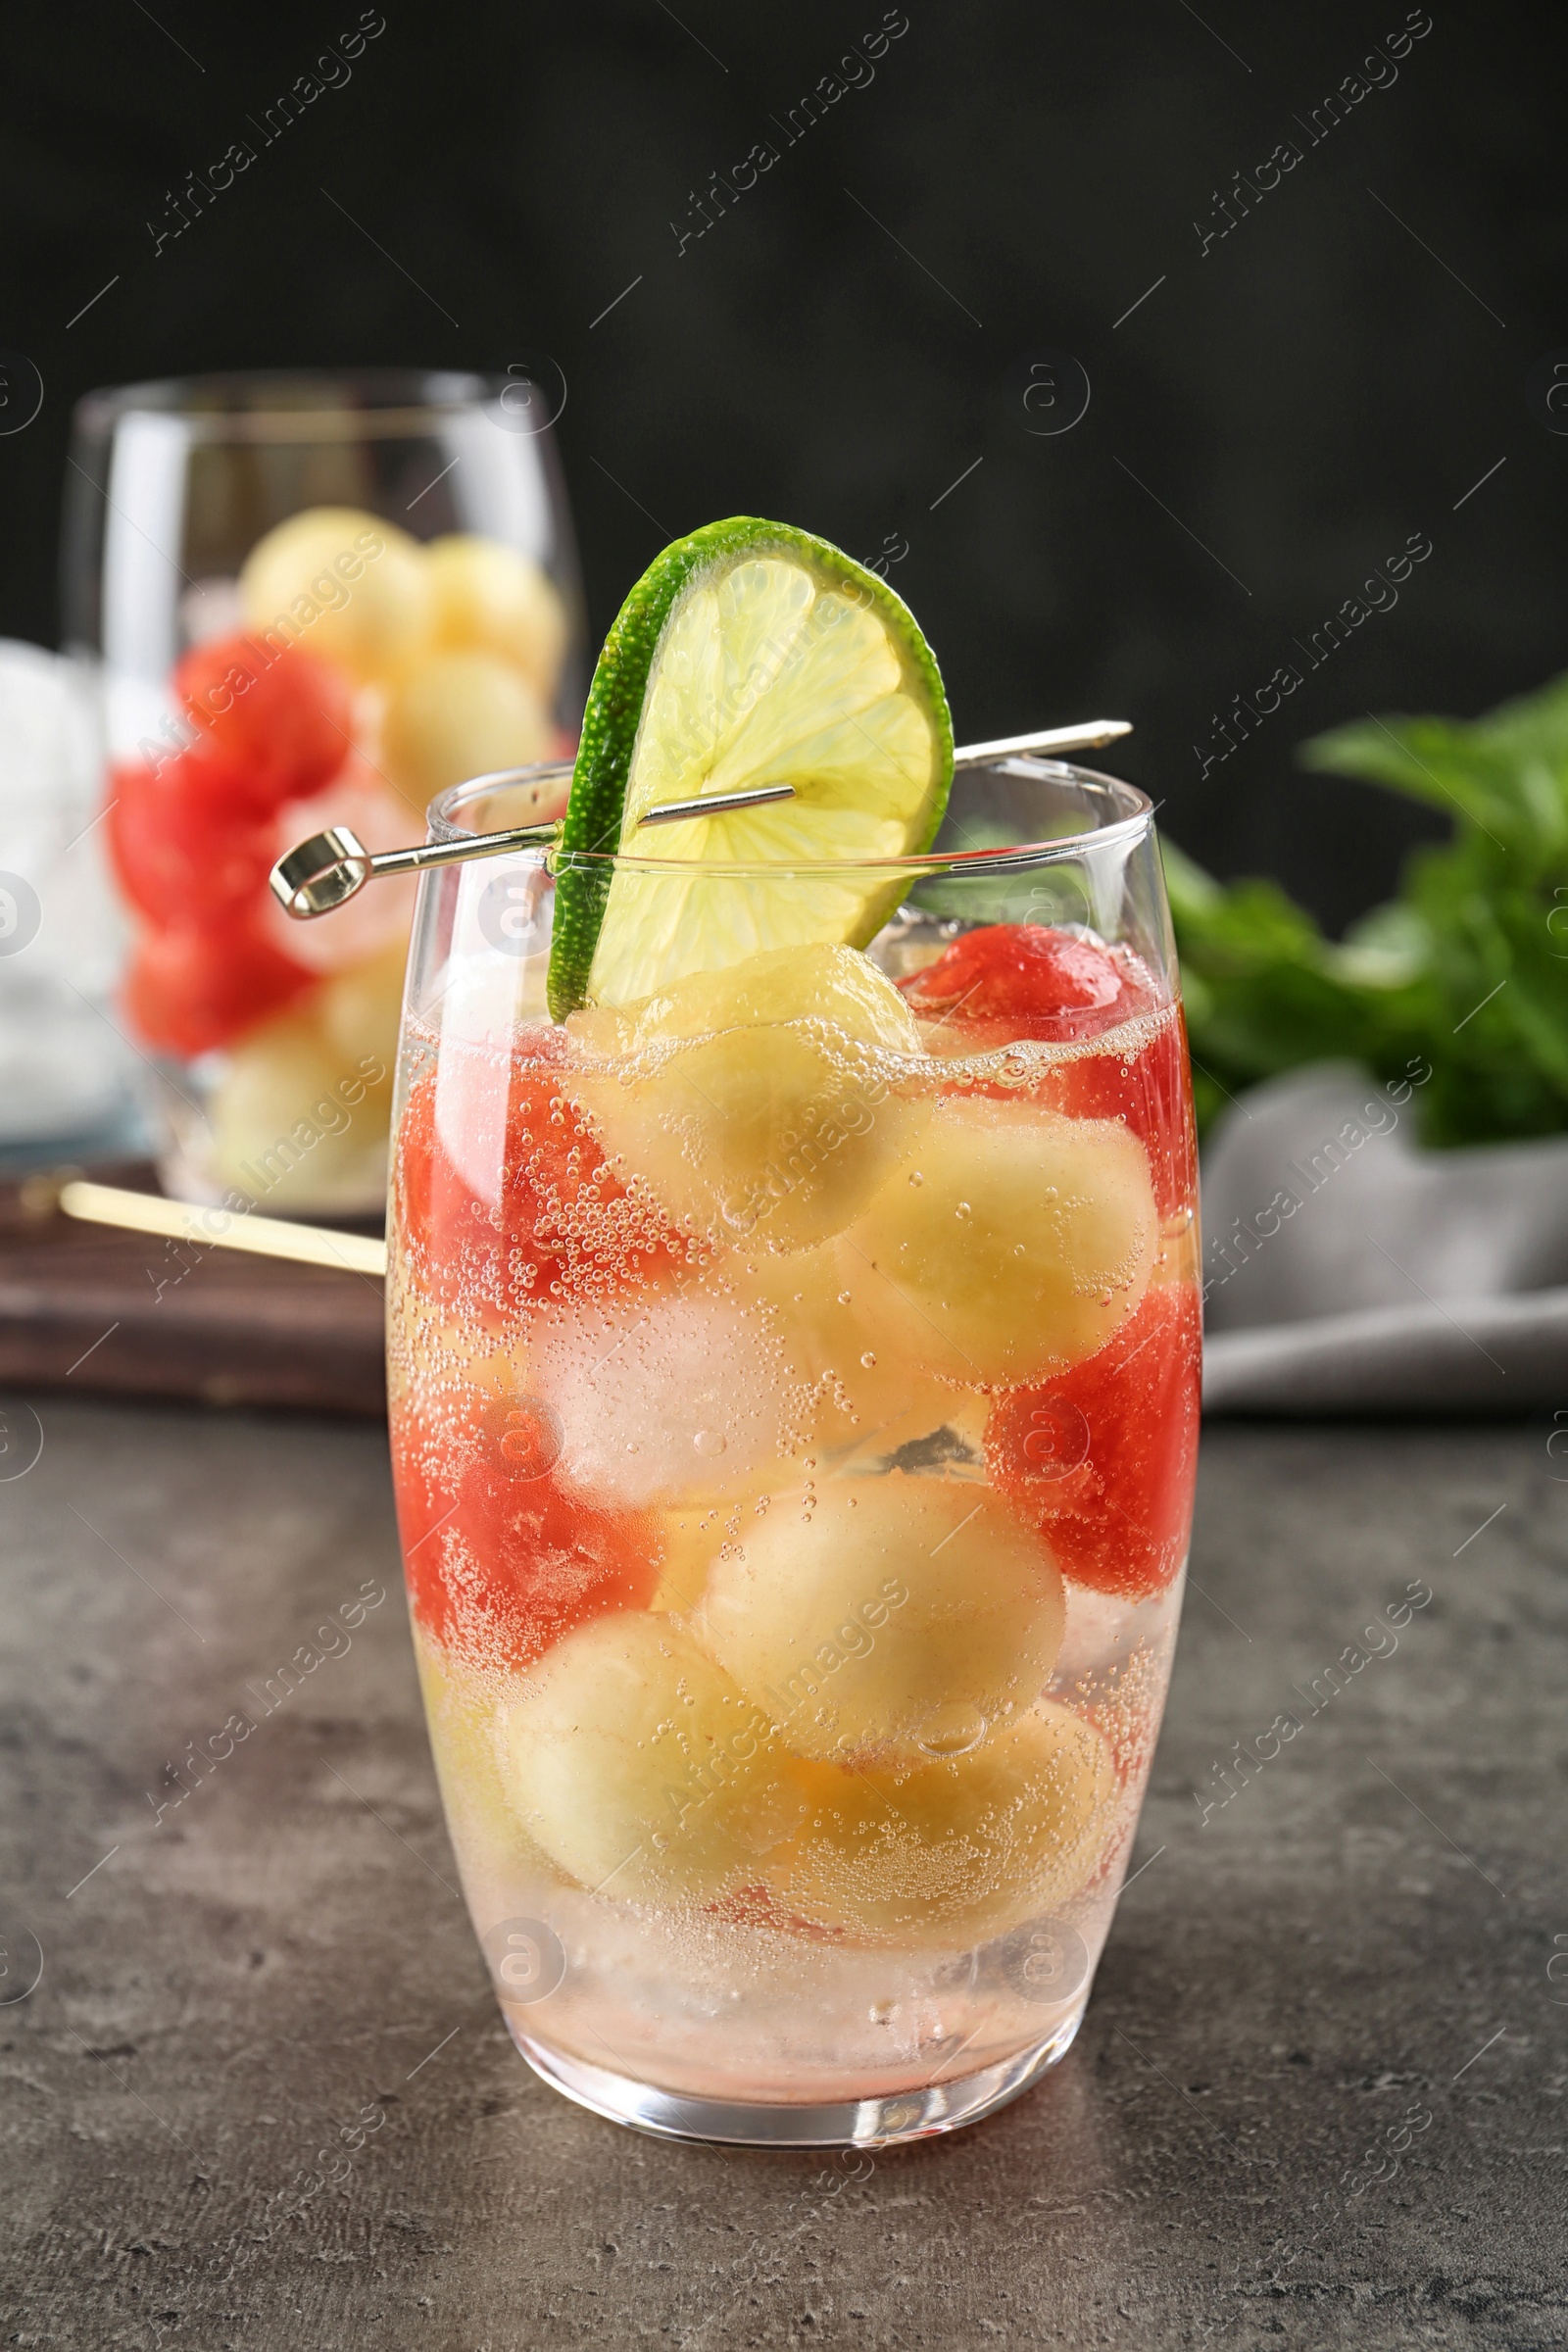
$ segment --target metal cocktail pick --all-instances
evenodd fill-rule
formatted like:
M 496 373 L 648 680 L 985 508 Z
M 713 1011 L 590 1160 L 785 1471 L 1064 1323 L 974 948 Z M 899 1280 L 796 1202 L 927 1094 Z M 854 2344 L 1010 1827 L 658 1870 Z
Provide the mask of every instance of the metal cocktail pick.
M 386 1271 L 386 1243 L 379 1239 L 218 1209 L 77 1180 L 64 1183 L 58 1196 L 60 1209 L 74 1218 L 165 1237 L 324 1266 L 374 1278 Z M 560 824 L 551 822 L 372 856 L 348 827 L 334 828 L 306 840 L 279 861 L 270 878 L 273 892 L 292 916 L 308 920 L 344 903 L 374 877 L 419 870 L 555 842 Z M 1102 720 L 966 747 L 955 753 L 955 767 L 974 766 L 1025 754 L 1050 755 L 1110 742 L 1131 731 L 1129 721 Z M 646 811 L 639 823 L 654 825 L 794 798 L 793 786 L 782 784 L 661 805 Z M 515 770 L 476 782 L 514 782 Z M 564 779 L 571 771 L 564 764 L 555 772 Z M 526 771 L 542 782 L 549 771 Z
M 328 912 L 350 900 L 371 879 L 409 873 L 552 844 L 559 838 L 560 821 L 553 821 L 372 855 L 347 826 L 331 828 L 302 842 L 277 862 L 270 875 L 271 891 L 290 916 L 305 921 Z M 1131 721 L 1098 720 L 960 748 L 954 754 L 954 768 L 983 765 L 1016 756 L 1055 754 L 1106 744 L 1131 732 Z M 795 787 L 782 783 L 745 791 L 710 795 L 656 806 L 640 816 L 640 826 L 658 825 L 793 799 Z M 542 782 L 550 770 L 507 771 L 474 780 L 477 784 L 510 782 L 526 772 Z M 564 779 L 571 770 L 564 764 L 557 772 Z

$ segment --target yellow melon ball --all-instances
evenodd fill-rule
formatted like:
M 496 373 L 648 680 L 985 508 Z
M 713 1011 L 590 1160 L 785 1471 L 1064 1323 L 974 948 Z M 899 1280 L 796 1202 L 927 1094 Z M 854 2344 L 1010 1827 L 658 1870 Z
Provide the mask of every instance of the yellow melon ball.
M 557 1865 L 585 1887 L 618 1899 L 703 1902 L 757 1878 L 758 1823 L 768 1818 L 770 1790 L 784 1770 L 774 1753 L 766 1717 L 670 1617 L 628 1611 L 582 1625 L 547 1653 L 508 1725 L 508 1787 L 520 1823 Z
M 798 1510 L 817 1486 L 817 1471 L 801 1459 L 781 1458 L 757 1471 L 730 1491 L 702 1496 L 649 1513 L 656 1535 L 653 1548 L 660 1561 L 660 1579 L 650 1608 L 681 1615 L 693 1621 L 690 1629 L 701 1638 L 698 1616 L 713 1564 L 743 1545 L 747 1535 L 771 1509 Z
M 1067 1900 L 1090 1877 L 1115 1826 L 1115 1783 L 1108 1748 L 1094 1727 L 1058 1704 L 1045 1702 L 994 1742 L 946 1762 L 924 1762 L 905 1771 L 883 1767 L 834 1771 L 829 1793 L 819 1777 L 810 1785 L 815 1803 L 810 1820 L 768 1861 L 765 1877 L 779 1906 L 813 1924 L 868 1939 L 956 1949 L 987 1940 Z
M 902 1347 L 943 1374 L 980 1384 L 1018 1385 L 1095 1353 L 1143 1298 L 1153 1260 L 1158 1228 L 1146 1152 L 1119 1122 L 1067 1119 L 1027 1102 L 956 1095 L 934 1102 L 905 1151 L 901 1167 L 843 1240 L 880 1281 L 868 1287 L 867 1303 L 891 1347 Z
M 809 1505 L 777 1501 L 714 1557 L 693 1630 L 751 1699 L 770 1712 L 788 1748 L 820 1759 L 890 1750 L 945 1755 L 974 1748 L 1012 1712 L 1027 1709 L 1041 1691 L 1060 1647 L 1065 1612 L 1062 1583 L 1054 1564 L 1003 1499 L 967 1481 L 891 1476 L 824 1483 Z
M 554 702 L 565 647 L 567 622 L 560 595 L 542 567 L 500 543 L 473 535 L 455 534 L 432 541 L 426 555 L 434 598 L 433 637 L 441 646 L 491 652 L 524 670 L 547 709 Z
M 212 1174 L 220 1187 L 244 1191 L 274 1214 L 371 1207 L 383 1197 L 393 1068 L 391 1058 L 370 1057 L 368 1070 L 327 1041 L 314 1010 L 285 1012 L 253 1029 L 230 1050 L 209 1104 Z
M 540 760 L 548 749 L 551 730 L 547 712 L 535 688 L 516 668 L 490 653 L 447 651 L 420 660 L 401 674 L 390 689 L 383 722 L 382 747 L 386 768 L 395 787 L 422 802 L 467 778 Z
M 900 992 L 863 954 L 847 946 L 820 943 L 768 950 L 718 970 L 694 972 L 639 1004 L 623 1008 L 621 1016 L 636 1023 L 639 1037 L 668 1040 L 704 1039 L 724 1029 L 767 1027 L 786 1022 L 810 1021 L 850 1040 L 915 1054 L 921 1054 L 918 1025 Z
M 768 951 L 721 971 L 696 973 L 621 1012 L 583 1011 L 567 1023 L 583 1055 L 582 1092 L 619 1170 L 641 1175 L 672 1216 L 709 1238 L 785 1251 L 810 1247 L 850 1222 L 896 1164 L 909 1127 L 909 1107 L 892 1091 L 900 1057 L 920 1052 L 914 1018 L 893 985 L 857 951 L 835 944 Z
M 656 1514 L 661 1564 L 660 1580 L 649 1606 L 655 1612 L 688 1616 L 701 1605 L 710 1567 L 729 1539 L 725 1530 L 732 1506 L 724 1501 L 672 1506 Z
M 247 626 L 258 634 L 300 643 L 311 652 L 342 664 L 359 680 L 383 676 L 427 635 L 434 605 L 421 548 L 408 533 L 370 514 L 357 510 L 320 508 L 300 512 L 263 536 L 241 570 L 239 588 Z
M 322 985 L 317 1015 L 326 1046 L 339 1056 L 344 1070 L 359 1068 L 362 1059 L 379 1060 L 389 1069 L 397 1057 L 408 943 L 401 937 L 368 960 L 334 975 Z
M 721 1261 L 739 1298 L 760 1305 L 798 1382 L 813 1394 L 813 1421 L 829 1444 L 869 1443 L 878 1431 L 913 1419 L 932 1432 L 951 1419 L 961 1400 L 905 1347 L 889 1347 L 865 1303 L 881 1280 L 840 1239 L 783 1255 L 757 1249 Z
M 415 1624 L 415 1651 L 429 1737 L 449 1831 L 466 1873 L 494 1877 L 508 1866 L 536 1855 L 511 1802 L 505 1770 L 504 1732 L 510 1711 L 526 1686 L 521 1673 L 465 1668 Z

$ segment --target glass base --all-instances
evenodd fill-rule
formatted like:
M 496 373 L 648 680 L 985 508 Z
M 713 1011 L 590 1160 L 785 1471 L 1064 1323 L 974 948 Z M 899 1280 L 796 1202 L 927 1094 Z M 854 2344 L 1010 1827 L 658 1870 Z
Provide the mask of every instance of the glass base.
M 754 2103 L 681 2095 L 647 2084 L 544 2046 L 524 2034 L 505 2006 L 503 2010 L 518 2051 L 541 2079 L 576 2103 L 605 2118 L 663 2138 L 772 2148 L 879 2147 L 916 2140 L 973 2124 L 1018 2096 L 1064 2056 L 1078 2031 L 1087 2003 L 1082 2003 L 1045 2040 L 998 2064 L 953 2081 L 860 2100 L 821 2105 Z

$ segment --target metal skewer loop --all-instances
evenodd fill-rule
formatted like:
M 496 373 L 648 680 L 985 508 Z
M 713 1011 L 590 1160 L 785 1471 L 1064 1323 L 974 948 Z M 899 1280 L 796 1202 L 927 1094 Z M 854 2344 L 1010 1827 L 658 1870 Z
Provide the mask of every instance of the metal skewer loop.
M 371 855 L 348 827 L 330 828 L 299 845 L 275 864 L 269 879 L 274 896 L 294 919 L 309 919 L 330 911 L 357 894 L 368 880 L 427 869 L 555 843 L 560 823 L 552 822 Z

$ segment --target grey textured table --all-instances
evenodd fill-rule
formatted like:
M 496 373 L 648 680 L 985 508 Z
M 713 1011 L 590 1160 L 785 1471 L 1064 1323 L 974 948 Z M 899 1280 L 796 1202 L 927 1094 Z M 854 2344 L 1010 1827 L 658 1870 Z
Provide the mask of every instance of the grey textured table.
M 1533 2346 L 1568 2342 L 1568 1894 L 1565 1844 L 1568 1470 L 1537 1430 L 1211 1430 L 1182 1649 L 1137 1860 L 1079 2042 L 1054 2077 L 972 2132 L 843 2166 L 658 2144 L 584 2115 L 534 2082 L 506 2041 L 457 1895 L 415 1694 L 380 1432 L 291 1421 L 45 1401 L 41 1459 L 0 1488 L 4 1590 L 3 2247 L 6 2345 L 533 2352 L 558 2347 L 1180 2345 Z M 368 1581 L 387 1597 L 289 1693 L 276 1670 Z M 272 1710 L 187 1797 L 165 1772 L 237 1710 Z M 1224 1760 L 1293 1710 L 1302 1729 L 1220 1804 Z M 316 2151 L 368 2110 L 385 2119 L 303 2205 Z M 1435 1597 L 1372 1659 L 1361 1629 L 1423 1581 Z M 10 1468 L 31 1425 L 12 1415 Z

